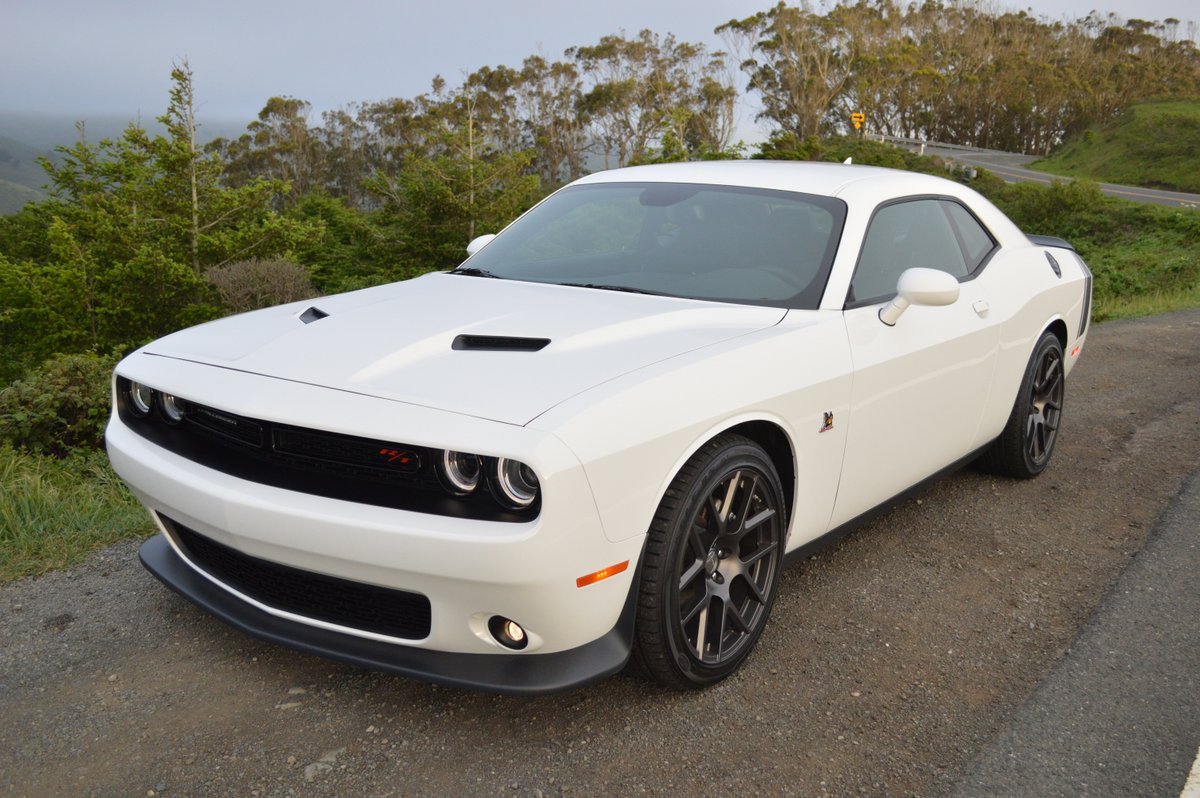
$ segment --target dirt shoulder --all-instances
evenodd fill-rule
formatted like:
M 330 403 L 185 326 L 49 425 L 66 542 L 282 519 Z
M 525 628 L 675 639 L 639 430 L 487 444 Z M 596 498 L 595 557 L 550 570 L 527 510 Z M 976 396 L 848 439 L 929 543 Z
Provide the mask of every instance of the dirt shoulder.
M 137 564 L 135 543 L 111 547 L 77 568 L 0 588 L 0 718 L 0 795 L 539 795 L 622 794 L 935 795 L 947 793 L 1068 648 L 1200 458 L 1200 310 L 1097 326 L 1067 388 L 1066 416 L 1053 466 L 1040 479 L 1019 483 L 966 470 L 942 481 L 826 552 L 787 571 L 768 632 L 742 672 L 714 689 L 690 694 L 667 693 L 625 674 L 565 696 L 524 699 L 472 694 L 359 670 L 259 643 L 219 624 L 163 587 Z

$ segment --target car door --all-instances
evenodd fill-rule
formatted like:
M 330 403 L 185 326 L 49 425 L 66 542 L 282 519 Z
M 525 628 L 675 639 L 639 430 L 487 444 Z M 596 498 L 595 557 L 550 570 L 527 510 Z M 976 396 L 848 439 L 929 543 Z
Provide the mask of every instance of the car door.
M 966 207 L 949 198 L 920 197 L 885 204 L 876 209 L 865 234 L 843 315 L 854 366 L 851 406 L 843 473 L 835 505 L 833 525 L 843 524 L 968 454 L 974 447 L 985 399 L 991 387 L 999 340 L 999 326 L 989 319 L 986 280 L 978 279 L 997 244 Z M 877 315 L 883 303 L 893 298 L 900 273 L 914 266 L 948 271 L 960 281 L 960 295 L 954 303 L 939 307 L 911 305 L 892 327 L 885 325 Z

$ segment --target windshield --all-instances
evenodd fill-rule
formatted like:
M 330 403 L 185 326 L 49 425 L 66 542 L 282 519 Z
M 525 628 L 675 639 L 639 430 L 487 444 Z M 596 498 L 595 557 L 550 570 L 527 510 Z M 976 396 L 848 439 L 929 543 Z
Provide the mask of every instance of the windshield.
M 845 216 L 845 203 L 833 198 L 792 192 L 725 186 L 663 183 L 611 183 L 574 186 L 560 191 L 522 217 L 466 262 L 461 271 L 501 278 L 650 293 L 689 298 L 810 309 L 817 308 L 837 246 Z

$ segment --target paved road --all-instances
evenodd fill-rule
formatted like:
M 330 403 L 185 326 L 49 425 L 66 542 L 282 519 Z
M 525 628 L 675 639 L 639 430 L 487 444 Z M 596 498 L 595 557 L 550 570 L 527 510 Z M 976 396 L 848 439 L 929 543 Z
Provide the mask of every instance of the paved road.
M 1034 182 L 1048 184 L 1056 180 L 1070 180 L 1067 178 L 1029 169 L 1024 166 L 1034 160 L 1036 156 L 1006 153 L 988 150 L 943 147 L 932 144 L 926 147 L 925 153 L 971 165 L 984 167 L 1008 182 Z M 1129 200 L 1172 206 L 1187 206 L 1200 207 L 1200 194 L 1194 194 L 1112 184 L 1100 183 L 1102 193 Z
M 1087 796 L 1179 796 L 1200 748 L 1200 532 L 1200 472 L 1195 471 L 1178 498 L 1160 520 L 1145 547 L 1126 568 L 1111 594 L 1063 659 L 1009 725 L 983 752 L 975 769 L 956 793 L 956 798 Z

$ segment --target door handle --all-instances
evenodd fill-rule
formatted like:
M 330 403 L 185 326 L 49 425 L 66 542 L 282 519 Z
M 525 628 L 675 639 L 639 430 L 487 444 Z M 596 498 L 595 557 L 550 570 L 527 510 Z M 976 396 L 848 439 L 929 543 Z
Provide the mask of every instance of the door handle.
M 972 306 L 974 311 L 981 317 L 986 317 L 990 309 L 988 303 L 982 300 L 979 300 L 974 302 Z

